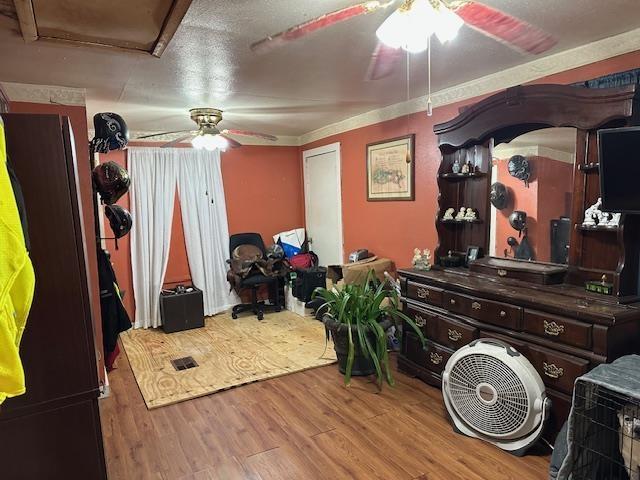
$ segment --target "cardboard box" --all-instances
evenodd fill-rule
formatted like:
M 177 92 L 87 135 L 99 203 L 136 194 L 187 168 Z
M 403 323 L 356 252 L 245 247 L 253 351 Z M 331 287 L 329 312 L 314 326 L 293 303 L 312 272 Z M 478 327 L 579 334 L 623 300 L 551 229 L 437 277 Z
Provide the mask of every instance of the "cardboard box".
M 396 278 L 397 274 L 394 262 L 386 258 L 377 258 L 373 257 L 373 259 L 368 259 L 358 262 L 350 263 L 342 265 L 342 273 L 345 284 L 359 283 L 364 281 L 369 271 L 373 270 L 376 276 L 380 281 L 384 281 L 384 271 L 388 272 L 392 277 Z

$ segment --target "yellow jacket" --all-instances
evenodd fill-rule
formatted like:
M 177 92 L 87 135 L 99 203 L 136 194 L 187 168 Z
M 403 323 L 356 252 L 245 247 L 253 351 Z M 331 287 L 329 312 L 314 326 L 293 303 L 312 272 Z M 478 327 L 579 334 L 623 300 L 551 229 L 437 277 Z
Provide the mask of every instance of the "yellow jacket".
M 4 125 L 0 116 L 0 404 L 7 398 L 25 393 L 25 379 L 18 349 L 33 297 L 35 282 L 34 270 L 26 248 L 23 232 L 13 190 L 8 173 L 4 129 Z

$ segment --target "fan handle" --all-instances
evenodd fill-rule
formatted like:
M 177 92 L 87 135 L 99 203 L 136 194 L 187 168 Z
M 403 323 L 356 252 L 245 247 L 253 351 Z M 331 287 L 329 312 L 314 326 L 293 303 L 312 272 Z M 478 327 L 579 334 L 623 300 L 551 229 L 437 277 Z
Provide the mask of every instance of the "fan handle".
M 469 344 L 470 347 L 476 346 L 475 345 L 480 342 L 490 344 L 504 348 L 506 350 L 507 354 L 513 357 L 517 357 L 521 355 L 515 348 L 505 342 L 497 339 L 491 338 L 483 338 L 479 339 L 476 339 Z

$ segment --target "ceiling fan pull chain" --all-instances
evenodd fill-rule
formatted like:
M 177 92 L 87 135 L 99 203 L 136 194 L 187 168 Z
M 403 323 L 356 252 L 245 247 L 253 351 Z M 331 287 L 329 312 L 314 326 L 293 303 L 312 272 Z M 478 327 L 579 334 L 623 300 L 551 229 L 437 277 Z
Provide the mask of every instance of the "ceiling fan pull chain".
M 428 85 L 427 108 L 427 116 L 432 116 L 433 112 L 432 111 L 431 85 L 431 34 L 428 38 Z

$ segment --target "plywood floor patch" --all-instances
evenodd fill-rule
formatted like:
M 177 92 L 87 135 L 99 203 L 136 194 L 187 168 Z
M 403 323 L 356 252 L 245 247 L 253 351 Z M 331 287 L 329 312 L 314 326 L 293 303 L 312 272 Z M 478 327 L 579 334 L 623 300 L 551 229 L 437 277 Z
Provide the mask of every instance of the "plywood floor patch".
M 311 318 L 285 312 L 266 314 L 263 321 L 258 321 L 255 316 L 243 316 L 234 321 L 228 312 L 207 318 L 203 328 L 169 334 L 165 334 L 161 329 L 131 330 L 121 335 L 122 342 L 141 392 L 149 409 L 160 407 L 206 395 L 240 385 L 334 363 L 336 359 L 332 343 L 325 347 L 325 331 L 323 325 Z M 199 367 L 180 371 L 174 369 L 170 360 L 190 356 L 197 362 Z

